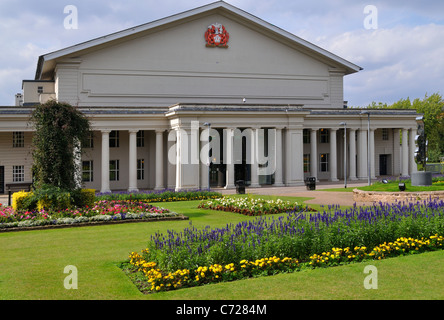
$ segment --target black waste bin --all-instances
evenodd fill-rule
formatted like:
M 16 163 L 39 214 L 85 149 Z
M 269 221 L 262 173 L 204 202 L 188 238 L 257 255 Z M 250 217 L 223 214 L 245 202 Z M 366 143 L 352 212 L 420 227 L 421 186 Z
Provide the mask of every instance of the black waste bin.
M 314 177 L 307 177 L 305 180 L 305 182 L 307 190 L 315 190 L 316 188 L 316 178 Z
M 245 181 L 243 180 L 237 180 L 236 183 L 236 190 L 237 194 L 245 194 Z

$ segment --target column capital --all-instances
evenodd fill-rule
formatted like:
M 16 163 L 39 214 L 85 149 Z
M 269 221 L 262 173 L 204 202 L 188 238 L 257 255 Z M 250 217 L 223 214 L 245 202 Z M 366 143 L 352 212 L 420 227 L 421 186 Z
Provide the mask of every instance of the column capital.
M 135 129 L 129 129 L 128 132 L 134 134 L 139 132 L 141 130 Z
M 165 129 L 156 129 L 154 130 L 156 134 L 160 134 L 165 132 Z
M 108 134 L 113 130 L 109 129 L 101 129 L 100 132 L 103 133 L 108 133 Z

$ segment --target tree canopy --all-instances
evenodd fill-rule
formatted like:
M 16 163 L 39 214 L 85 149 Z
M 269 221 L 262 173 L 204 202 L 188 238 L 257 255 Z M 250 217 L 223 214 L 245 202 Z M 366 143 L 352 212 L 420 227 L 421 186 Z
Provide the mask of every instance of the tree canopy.
M 435 93 L 429 96 L 426 94 L 423 99 L 415 98 L 412 103 L 409 98 L 399 100 L 391 105 L 387 105 L 386 103 L 373 103 L 367 107 L 370 108 L 406 109 L 415 109 L 420 114 L 424 114 L 424 124 L 425 132 L 428 142 L 428 157 L 430 162 L 436 162 L 440 160 L 440 157 L 444 156 L 444 101 L 442 95 Z

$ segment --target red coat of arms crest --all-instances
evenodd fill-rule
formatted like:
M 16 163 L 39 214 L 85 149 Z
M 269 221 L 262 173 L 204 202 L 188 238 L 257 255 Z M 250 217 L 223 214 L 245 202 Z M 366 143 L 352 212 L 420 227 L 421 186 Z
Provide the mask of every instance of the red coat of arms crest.
M 228 48 L 227 44 L 229 39 L 229 34 L 226 30 L 224 26 L 218 23 L 213 23 L 215 24 L 210 25 L 205 33 L 206 46 L 209 47 L 217 47 Z

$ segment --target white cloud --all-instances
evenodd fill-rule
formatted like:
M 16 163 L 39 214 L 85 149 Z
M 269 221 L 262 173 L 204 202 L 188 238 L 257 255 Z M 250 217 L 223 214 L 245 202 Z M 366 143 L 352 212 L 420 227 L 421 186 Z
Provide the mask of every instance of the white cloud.
M 408 97 L 423 97 L 426 92 L 433 93 L 444 87 L 444 58 L 444 46 L 441 41 L 444 37 L 444 1 L 420 2 L 413 0 L 369 1 L 365 0 L 307 1 L 260 0 L 226 0 L 231 4 L 363 67 L 363 71 L 345 78 L 345 98 L 352 105 L 365 105 L 374 101 L 391 102 Z M 77 6 L 79 17 L 79 30 L 64 30 L 63 23 L 65 16 L 63 9 L 67 3 L 44 0 L 35 1 L 23 0 L 0 0 L 0 42 L 2 46 L 0 53 L 0 105 L 11 104 L 14 94 L 20 91 L 22 79 L 33 79 L 38 56 L 91 39 L 207 4 L 214 0 L 148 0 L 143 2 L 136 0 L 77 0 L 71 3 Z M 364 30 L 364 6 L 374 4 L 378 9 L 379 30 Z
M 345 88 L 345 95 L 352 96 L 351 105 L 365 105 L 374 101 L 391 103 L 403 98 L 409 97 L 413 98 L 422 97 L 427 93 L 439 92 L 440 88 L 444 88 L 444 81 L 441 76 L 444 71 L 444 60 L 440 57 L 444 56 L 444 25 L 429 24 L 415 27 L 400 26 L 391 29 L 363 30 L 344 33 L 332 38 L 323 39 L 321 46 L 364 68 L 358 75 L 352 76 L 346 82 L 351 92 Z

